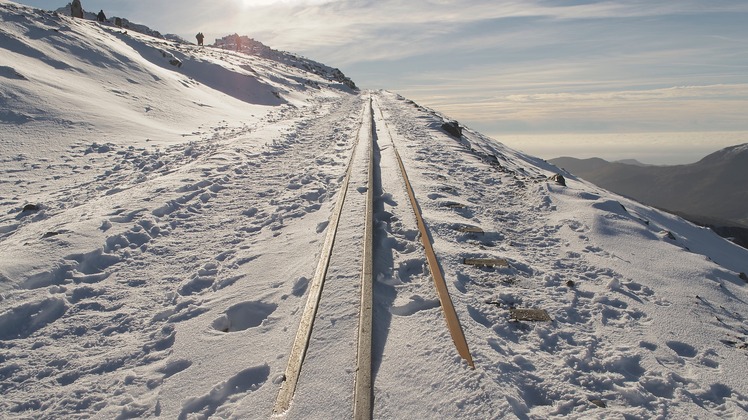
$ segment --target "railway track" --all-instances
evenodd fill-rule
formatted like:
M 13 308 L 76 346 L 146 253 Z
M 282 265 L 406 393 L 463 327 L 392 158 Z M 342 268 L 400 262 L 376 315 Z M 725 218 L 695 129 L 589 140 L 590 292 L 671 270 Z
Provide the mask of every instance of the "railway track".
M 374 346 L 374 280 L 378 274 L 374 262 L 376 239 L 374 221 L 376 173 L 380 182 L 384 178 L 401 180 L 400 185 L 407 194 L 429 268 L 449 332 L 459 355 L 472 367 L 474 366 L 470 351 L 453 305 L 416 198 L 404 165 L 384 117 L 375 99 L 370 98 L 364 104 L 361 114 L 361 123 L 348 165 L 327 230 L 318 264 L 308 290 L 306 303 L 302 313 L 279 392 L 273 410 L 273 417 L 282 417 L 289 413 L 302 377 L 305 359 L 315 346 L 313 338 L 315 320 L 325 302 L 323 292 L 332 260 L 353 259 L 360 265 L 360 272 L 354 288 L 359 296 L 354 300 L 348 299 L 357 315 L 355 338 L 355 361 L 352 360 L 354 375 L 339 375 L 341 386 L 351 386 L 353 397 L 352 411 L 354 419 L 371 419 L 373 411 L 373 389 L 372 350 Z M 339 236 L 358 239 L 360 251 L 349 249 L 348 244 L 339 244 Z M 335 286 L 348 294 L 352 288 L 345 283 L 339 283 Z M 336 335 L 338 340 L 350 339 L 351 334 Z M 362 237 L 349 231 L 363 228 Z M 300 414 L 304 407 L 294 407 Z M 345 264 L 339 262 L 336 267 Z

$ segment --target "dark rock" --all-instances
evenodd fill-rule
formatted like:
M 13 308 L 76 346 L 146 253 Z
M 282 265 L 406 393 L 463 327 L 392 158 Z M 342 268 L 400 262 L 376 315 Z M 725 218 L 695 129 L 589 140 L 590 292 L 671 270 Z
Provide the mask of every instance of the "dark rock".
M 552 320 L 546 310 L 541 309 L 519 308 L 510 308 L 510 318 L 515 321 L 552 321 Z
M 23 209 L 22 212 L 35 212 L 40 210 L 40 207 L 36 204 L 26 204 Z
M 573 288 L 575 286 L 575 282 L 573 280 L 569 280 L 566 282 L 566 286 L 570 288 Z
M 555 174 L 549 179 L 555 182 L 557 184 L 562 186 L 566 186 L 565 178 L 560 174 Z
M 590 399 L 589 402 L 601 408 L 606 408 L 607 406 L 605 402 L 599 399 Z
M 462 128 L 457 121 L 449 121 L 442 124 L 441 128 L 451 135 L 457 138 L 461 138 L 462 134 Z
M 742 272 L 739 274 L 739 278 L 747 282 L 748 282 L 748 275 L 745 274 L 747 273 Z

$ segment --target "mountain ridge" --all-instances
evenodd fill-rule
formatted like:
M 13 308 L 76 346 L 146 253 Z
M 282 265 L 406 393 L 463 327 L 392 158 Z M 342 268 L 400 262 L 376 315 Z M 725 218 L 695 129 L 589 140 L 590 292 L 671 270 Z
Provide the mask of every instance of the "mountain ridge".
M 340 82 L 352 89 L 357 89 L 355 83 L 338 69 L 330 67 L 316 61 L 308 59 L 292 53 L 273 49 L 260 42 L 247 36 L 234 33 L 217 39 L 209 46 L 225 49 L 231 49 L 245 54 L 257 56 L 292 65 L 298 68 L 306 70 L 328 79 Z M 114 26 L 115 21 L 119 20 L 121 25 L 116 28 L 135 31 L 142 34 L 182 44 L 193 44 L 177 35 L 173 34 L 162 34 L 146 25 L 132 22 L 126 18 L 114 16 L 110 16 L 102 25 Z M 71 3 L 67 5 L 56 9 L 54 13 L 61 13 L 67 16 L 71 16 Z M 84 19 L 91 21 L 97 21 L 97 13 L 84 11 Z
M 668 166 L 638 166 L 615 162 L 608 162 L 600 158 L 580 159 L 566 157 L 553 159 L 549 161 L 579 176 L 610 190 L 660 208 L 691 215 L 695 218 L 703 217 L 727 220 L 739 226 L 748 227 L 748 188 L 735 181 L 748 177 L 748 144 L 741 144 L 722 149 L 710 154 L 693 164 Z

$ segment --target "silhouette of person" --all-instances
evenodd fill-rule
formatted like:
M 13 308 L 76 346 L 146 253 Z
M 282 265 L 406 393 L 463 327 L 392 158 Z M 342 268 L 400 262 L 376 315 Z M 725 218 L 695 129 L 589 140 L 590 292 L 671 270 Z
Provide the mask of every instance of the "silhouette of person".
M 82 6 L 80 0 L 73 0 L 71 6 L 71 13 L 72 17 L 83 18 L 83 11 Z
M 97 16 L 97 20 L 100 22 L 104 22 L 106 19 L 106 17 L 103 11 L 104 10 L 100 10 L 100 11 Z
M 200 32 L 196 35 L 197 43 L 198 41 L 198 46 L 203 46 L 204 34 L 203 36 L 202 32 Z

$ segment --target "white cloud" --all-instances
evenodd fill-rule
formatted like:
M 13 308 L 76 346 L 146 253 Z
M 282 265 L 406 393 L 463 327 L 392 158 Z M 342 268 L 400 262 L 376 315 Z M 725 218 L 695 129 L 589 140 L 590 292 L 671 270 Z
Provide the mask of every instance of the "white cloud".
M 403 95 L 416 99 L 419 103 L 437 109 L 482 131 L 496 133 L 611 132 L 670 131 L 713 131 L 726 130 L 735 131 L 748 130 L 743 110 L 748 108 L 748 84 L 693 86 L 652 89 L 635 91 L 631 90 L 582 93 L 572 92 L 499 95 L 488 93 L 477 86 L 455 90 L 462 93 L 458 96 L 452 92 L 443 93 L 433 90 L 400 91 Z
M 246 8 L 257 8 L 262 7 L 283 5 L 286 6 L 296 6 L 300 5 L 304 6 L 309 5 L 317 5 L 334 2 L 339 0 L 236 0 Z

